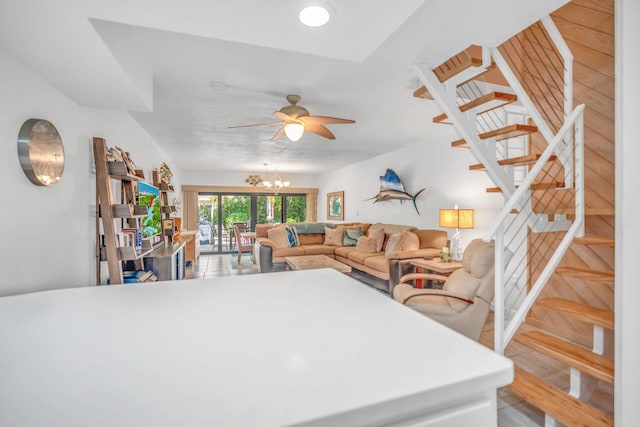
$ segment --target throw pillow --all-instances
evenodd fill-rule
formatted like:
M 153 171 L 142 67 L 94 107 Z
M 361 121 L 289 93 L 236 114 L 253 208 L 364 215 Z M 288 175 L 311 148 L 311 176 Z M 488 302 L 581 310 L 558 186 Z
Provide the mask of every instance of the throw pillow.
M 373 229 L 369 228 L 369 233 L 368 237 L 372 237 L 376 242 L 376 248 L 375 252 L 378 252 L 382 250 L 385 239 L 385 235 L 384 228 L 380 227 Z
M 362 252 L 374 253 L 378 252 L 376 239 L 373 237 L 363 236 L 358 239 L 356 246 L 356 249 Z
M 392 252 L 402 251 L 402 248 L 401 233 L 395 233 L 391 235 L 390 234 L 385 250 L 385 255 L 387 255 Z
M 287 234 L 287 236 L 289 247 L 295 247 L 299 246 L 299 238 L 295 227 L 284 227 Z
M 459 294 L 465 298 L 473 300 L 476 291 L 480 283 L 478 279 L 468 274 L 462 269 L 460 269 L 451 274 L 443 286 L 443 290 L 453 292 Z M 460 312 L 470 305 L 463 301 L 453 298 L 446 298 L 449 304 L 453 310 Z
M 345 231 L 342 245 L 345 246 L 356 246 L 358 239 L 364 235 L 363 231 L 358 229 L 359 230 L 353 229 L 346 229 Z
M 288 234 L 285 227 L 275 227 L 267 231 L 267 235 L 269 240 L 273 242 L 276 248 L 284 248 L 289 247 L 289 241 Z
M 325 226 L 325 236 L 324 245 L 341 246 L 343 241 L 344 231 L 343 227 L 338 227 L 334 229 Z
M 416 250 L 420 249 L 420 241 L 417 235 L 410 231 L 402 231 L 400 234 L 401 250 L 406 251 L 412 250 Z

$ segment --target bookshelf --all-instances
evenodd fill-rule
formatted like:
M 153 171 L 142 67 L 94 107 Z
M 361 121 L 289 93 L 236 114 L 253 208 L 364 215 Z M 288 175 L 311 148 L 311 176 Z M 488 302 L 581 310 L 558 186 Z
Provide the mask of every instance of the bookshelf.
M 93 142 L 94 159 L 96 172 L 96 285 L 102 285 L 102 263 L 106 261 L 108 272 L 109 281 L 112 285 L 125 283 L 123 271 L 123 262 L 128 261 L 132 263 L 136 270 L 144 270 L 143 257 L 153 251 L 153 244 L 147 239 L 143 239 L 140 227 L 140 219 L 147 214 L 147 207 L 137 204 L 136 187 L 138 181 L 144 179 L 144 174 L 139 170 L 131 171 L 125 161 L 108 161 L 108 151 L 105 139 L 94 137 Z M 120 181 L 120 203 L 115 203 L 113 192 L 113 181 Z

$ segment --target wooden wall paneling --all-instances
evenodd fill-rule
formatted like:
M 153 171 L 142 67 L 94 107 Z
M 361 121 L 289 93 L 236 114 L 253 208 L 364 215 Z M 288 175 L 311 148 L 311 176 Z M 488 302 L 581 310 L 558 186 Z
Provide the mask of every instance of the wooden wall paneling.
M 555 22 L 557 22 L 557 18 L 576 24 L 583 26 L 591 30 L 595 30 L 613 36 L 615 27 L 613 11 L 600 11 L 593 8 L 578 4 L 574 1 L 552 13 Z
M 574 105 L 585 103 L 585 199 L 587 208 L 615 208 L 614 152 L 615 124 L 614 93 L 615 77 L 613 26 L 613 0 L 574 0 L 551 15 L 574 55 Z M 613 309 L 614 299 L 613 285 L 554 274 L 543 291 L 541 297 L 559 297 L 605 309 Z M 590 325 L 570 319 L 539 307 L 534 306 L 527 318 L 528 323 L 591 346 L 592 330 Z M 592 247 L 573 243 L 560 264 L 566 266 L 581 266 L 612 271 L 614 267 L 614 249 L 607 247 Z M 585 221 L 586 235 L 614 236 L 614 216 L 586 216 Z M 530 262 L 534 265 L 541 261 L 555 244 L 553 235 L 544 240 L 536 242 L 535 253 L 530 252 Z M 531 149 L 539 149 L 540 141 L 535 137 L 531 137 Z M 550 62 L 543 57 L 535 57 L 529 61 Z M 535 75 L 524 77 L 536 80 Z M 533 232 L 530 237 L 530 245 L 534 236 Z M 546 105 L 550 109 L 556 106 Z
M 613 56 L 615 51 L 614 40 L 614 36 L 603 32 L 595 31 L 591 28 L 587 27 L 567 21 L 561 18 L 556 18 L 554 21 L 556 25 L 566 40 L 570 40 L 587 46 L 591 49 L 606 55 Z
M 567 39 L 566 41 L 567 45 L 573 54 L 575 61 L 589 66 L 592 69 L 612 78 L 615 78 L 615 65 L 612 57 L 613 56 L 601 53 L 579 43 Z
M 611 14 L 612 16 L 614 13 L 614 2 L 610 0 L 574 0 L 569 4 L 572 4 Z

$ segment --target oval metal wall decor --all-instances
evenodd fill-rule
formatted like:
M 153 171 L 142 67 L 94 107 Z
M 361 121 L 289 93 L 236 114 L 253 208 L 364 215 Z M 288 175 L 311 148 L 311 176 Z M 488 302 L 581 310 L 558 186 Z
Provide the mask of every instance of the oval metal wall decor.
M 64 149 L 60 135 L 54 125 L 49 121 L 42 119 L 29 119 L 22 125 L 18 137 L 17 144 L 19 160 L 23 171 L 29 180 L 34 184 L 40 186 L 51 186 L 57 183 L 61 179 L 64 169 Z

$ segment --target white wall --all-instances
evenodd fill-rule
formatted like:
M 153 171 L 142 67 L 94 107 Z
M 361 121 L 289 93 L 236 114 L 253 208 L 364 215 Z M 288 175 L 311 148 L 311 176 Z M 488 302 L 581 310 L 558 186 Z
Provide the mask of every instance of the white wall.
M 95 181 L 93 169 L 92 136 L 105 137 L 108 145 L 116 145 L 126 149 L 151 182 L 151 170 L 165 160 L 171 167 L 171 161 L 124 111 L 108 111 L 81 107 L 71 101 L 32 71 L 16 62 L 0 49 L 0 141 L 0 180 L 3 184 L 3 199 L 0 210 L 3 242 L 0 252 L 0 266 L 3 277 L 0 281 L 0 296 L 51 289 L 93 285 L 95 281 Z M 65 151 L 65 169 L 61 181 L 53 187 L 39 187 L 32 184 L 22 172 L 17 155 L 17 138 L 20 127 L 29 118 L 47 119 L 55 125 L 62 138 Z M 180 171 L 174 169 L 175 184 L 180 185 Z
M 640 195 L 637 187 L 640 182 L 640 147 L 638 143 L 640 132 L 640 79 L 640 51 L 638 47 L 640 35 L 637 19 L 640 14 L 640 3 L 636 0 L 617 0 L 616 5 L 616 134 L 616 245 L 615 328 L 616 332 L 615 375 L 615 426 L 640 426 L 640 406 L 637 399 L 640 394 L 640 341 L 637 336 L 640 325 L 640 312 L 638 305 L 640 294 L 638 271 L 634 264 L 638 262 L 640 235 L 640 223 L 637 219 L 637 213 L 640 209 Z
M 239 173 L 221 172 L 213 170 L 208 171 L 198 170 L 184 170 L 182 176 L 182 182 L 187 185 L 201 185 L 224 186 L 250 186 L 244 181 L 250 173 Z M 317 177 L 310 175 L 280 173 L 281 179 L 291 181 L 291 187 L 302 188 L 317 188 Z M 259 170 L 251 173 L 259 175 L 262 179 L 266 179 L 264 170 Z M 271 176 L 272 171 L 269 169 L 269 176 Z
M 474 238 L 481 237 L 503 205 L 502 195 L 494 193 L 488 194 L 484 191 L 493 185 L 485 173 L 468 171 L 468 166 L 476 162 L 468 149 L 450 148 L 450 142 L 458 138 L 452 131 L 450 139 L 440 140 L 425 139 L 413 145 L 343 168 L 319 176 L 318 221 L 326 221 L 326 193 L 345 190 L 345 221 L 378 222 L 412 225 L 422 229 L 439 229 L 439 209 L 453 208 L 455 203 L 461 208 L 471 208 L 475 210 L 475 230 L 460 230 L 464 247 Z M 387 168 L 391 168 L 398 174 L 407 192 L 413 195 L 422 188 L 427 188 L 415 201 L 420 214 L 416 213 L 412 201 L 399 202 L 398 200 L 373 203 L 372 199 L 379 191 L 380 176 L 384 175 Z M 450 237 L 455 230 L 447 229 Z

